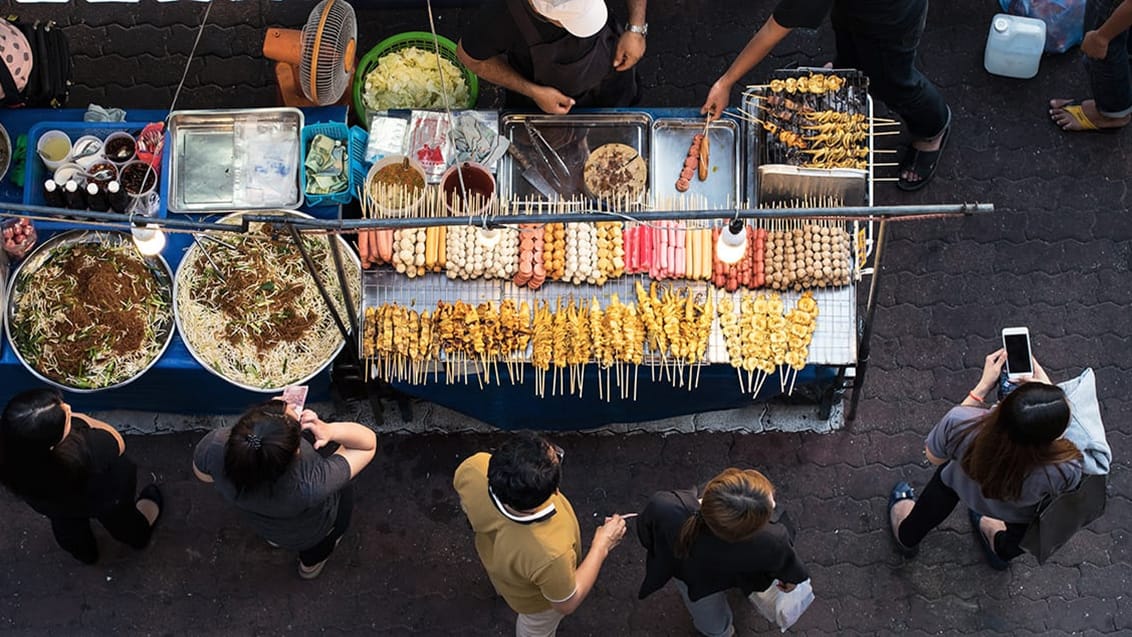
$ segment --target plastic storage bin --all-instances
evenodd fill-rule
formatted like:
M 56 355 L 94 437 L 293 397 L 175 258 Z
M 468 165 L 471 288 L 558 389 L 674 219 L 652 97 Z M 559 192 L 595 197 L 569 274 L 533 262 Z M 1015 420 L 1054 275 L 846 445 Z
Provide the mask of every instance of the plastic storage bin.
M 1021 79 L 1029 79 L 1037 75 L 1046 39 L 1046 23 L 1038 19 L 1005 14 L 996 14 L 992 20 L 988 35 L 984 58 L 984 67 L 991 74 Z
M 305 164 L 307 152 L 314 137 L 319 134 L 341 141 L 347 147 L 347 171 L 351 168 L 353 152 L 351 144 L 351 134 L 349 129 L 344 123 L 313 123 L 303 127 L 301 137 L 301 151 L 300 164 L 303 168 L 302 187 L 307 206 L 341 205 L 350 203 L 354 191 L 352 178 L 348 180 L 347 190 L 343 192 L 323 195 L 313 194 L 306 192 L 307 181 Z
M 356 196 L 360 188 L 364 190 L 367 176 L 372 165 L 371 161 L 367 162 L 365 158 L 368 145 L 368 131 L 360 126 L 352 126 L 350 130 L 350 190 Z

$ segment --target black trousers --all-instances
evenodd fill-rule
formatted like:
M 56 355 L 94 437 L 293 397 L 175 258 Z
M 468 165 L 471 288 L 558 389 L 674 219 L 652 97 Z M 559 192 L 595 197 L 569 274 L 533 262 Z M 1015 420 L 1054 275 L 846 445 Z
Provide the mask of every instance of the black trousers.
M 135 501 L 132 495 L 123 495 L 108 508 L 105 513 L 94 516 L 113 538 L 139 551 L 147 546 L 153 529 L 135 505 Z M 49 516 L 54 536 L 59 546 L 87 565 L 97 563 L 99 555 L 97 544 L 90 523 L 91 517 L 67 517 Z M 129 493 L 134 493 L 132 487 Z
M 299 552 L 300 562 L 308 567 L 313 566 L 327 559 L 334 550 L 339 540 L 348 529 L 352 515 L 353 501 L 353 493 L 352 484 L 347 484 L 339 493 L 339 501 L 337 513 L 333 527 L 326 537 L 317 544 L 309 548 Z
M 900 524 L 898 536 L 901 544 L 910 548 L 919 544 L 925 536 L 947 518 L 960 500 L 956 492 L 943 483 L 940 476 L 945 464 L 938 467 L 932 478 L 923 490 L 907 518 Z M 1020 543 L 1029 525 L 1028 523 L 1015 523 L 1007 522 L 1005 531 L 998 532 L 994 537 L 994 548 L 997 555 L 1004 560 L 1009 560 L 1024 553 Z
M 837 52 L 835 68 L 857 68 L 869 77 L 870 92 L 901 117 L 913 137 L 919 139 L 931 138 L 942 132 L 948 123 L 948 107 L 936 87 L 915 66 L 916 51 L 926 23 L 928 4 L 927 0 L 903 0 L 911 10 L 906 24 L 882 26 L 875 24 L 863 25 L 869 21 L 861 16 L 852 19 L 833 13 L 833 23 Z M 922 10 L 916 6 L 922 3 Z

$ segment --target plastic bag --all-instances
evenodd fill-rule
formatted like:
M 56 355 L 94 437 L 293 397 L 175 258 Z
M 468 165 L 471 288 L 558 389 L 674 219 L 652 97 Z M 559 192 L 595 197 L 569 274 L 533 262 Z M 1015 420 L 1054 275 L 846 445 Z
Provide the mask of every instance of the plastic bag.
M 791 592 L 785 592 L 778 587 L 778 579 L 765 591 L 752 593 L 748 599 L 754 606 L 768 621 L 779 626 L 783 633 L 797 621 L 814 600 L 814 596 L 810 580 L 797 584 Z
M 1083 25 L 1086 0 L 998 0 L 1003 11 L 1010 14 L 1040 19 L 1046 23 L 1046 41 L 1044 50 L 1048 53 L 1062 53 L 1082 42 L 1084 33 Z

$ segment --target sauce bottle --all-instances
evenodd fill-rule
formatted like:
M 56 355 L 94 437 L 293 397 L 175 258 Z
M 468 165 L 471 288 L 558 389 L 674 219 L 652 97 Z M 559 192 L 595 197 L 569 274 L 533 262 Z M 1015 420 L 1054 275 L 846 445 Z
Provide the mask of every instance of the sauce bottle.
M 66 207 L 65 201 L 59 184 L 53 178 L 45 181 L 43 185 L 43 195 L 47 206 L 58 208 Z
M 116 213 L 124 214 L 127 212 L 128 204 L 128 195 L 122 188 L 120 182 L 113 180 L 106 184 L 106 193 L 109 205 Z
M 94 211 L 104 212 L 109 209 L 109 202 L 106 193 L 100 188 L 98 184 L 92 182 L 86 185 L 86 200 L 88 208 Z
M 73 178 L 65 182 L 63 195 L 65 202 L 67 208 L 80 210 L 85 209 L 86 205 L 84 193 L 79 191 L 78 184 Z

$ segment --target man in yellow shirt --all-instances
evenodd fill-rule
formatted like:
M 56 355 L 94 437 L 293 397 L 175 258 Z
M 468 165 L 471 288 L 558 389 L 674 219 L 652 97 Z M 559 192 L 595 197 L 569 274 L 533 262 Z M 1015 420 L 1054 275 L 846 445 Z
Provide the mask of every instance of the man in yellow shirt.
M 607 518 L 604 525 L 597 529 L 589 552 L 579 565 L 581 546 L 580 528 L 572 506 L 558 490 L 563 451 L 540 436 L 524 433 L 507 439 L 494 454 L 478 453 L 464 461 L 455 472 L 454 485 L 475 535 L 476 550 L 495 589 L 517 614 L 516 637 L 549 637 L 554 635 L 562 618 L 574 612 L 588 595 L 610 550 L 620 542 L 626 531 L 625 520 L 617 515 Z

